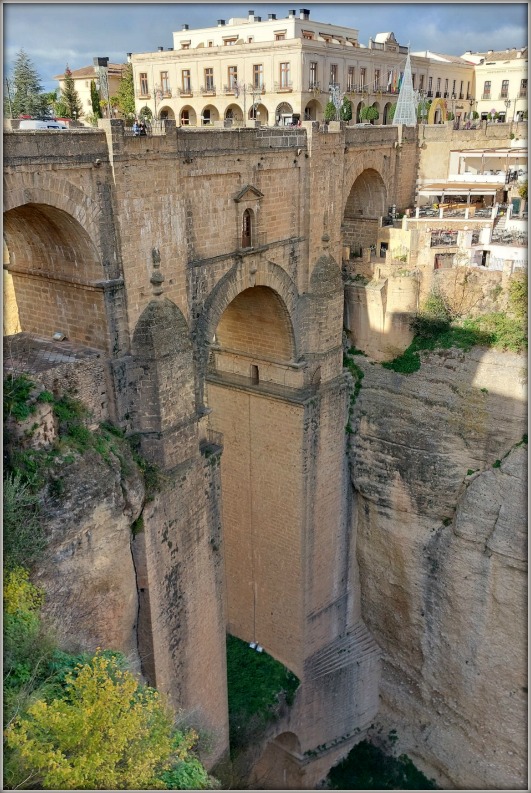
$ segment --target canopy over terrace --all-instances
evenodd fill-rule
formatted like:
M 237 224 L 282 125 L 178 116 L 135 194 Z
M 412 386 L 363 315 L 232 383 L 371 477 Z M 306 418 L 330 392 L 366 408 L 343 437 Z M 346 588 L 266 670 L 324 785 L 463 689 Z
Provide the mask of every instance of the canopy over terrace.
M 470 196 L 479 196 L 490 195 L 495 196 L 497 192 L 505 187 L 505 181 L 502 177 L 499 181 L 493 182 L 458 182 L 440 181 L 422 185 L 418 189 L 418 196 L 446 196 L 467 195 L 470 202 Z

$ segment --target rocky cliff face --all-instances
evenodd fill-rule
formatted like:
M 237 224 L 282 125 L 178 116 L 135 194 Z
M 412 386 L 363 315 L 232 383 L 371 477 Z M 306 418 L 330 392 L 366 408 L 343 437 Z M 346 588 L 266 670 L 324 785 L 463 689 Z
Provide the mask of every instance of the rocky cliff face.
M 526 789 L 527 756 L 526 731 L 527 693 L 526 627 L 527 577 L 526 530 L 527 444 L 519 445 L 526 430 L 525 357 L 476 349 L 466 354 L 455 350 L 425 354 L 420 371 L 405 377 L 359 357 L 355 358 L 366 374 L 355 408 L 355 428 L 350 451 L 352 481 L 356 494 L 363 617 L 384 652 L 380 721 L 399 735 L 398 750 L 407 752 L 423 770 L 445 787 L 472 789 Z
M 35 582 L 44 587 L 46 594 L 45 612 L 58 632 L 62 646 L 69 649 L 94 650 L 98 647 L 121 650 L 138 666 L 136 630 L 138 609 L 137 586 L 131 546 L 132 538 L 131 525 L 140 513 L 144 498 L 144 485 L 140 472 L 131 457 L 127 444 L 116 439 L 120 459 L 111 451 L 107 460 L 94 450 L 89 450 L 55 472 L 57 485 L 46 491 L 42 511 L 43 526 L 49 543 L 35 573 Z

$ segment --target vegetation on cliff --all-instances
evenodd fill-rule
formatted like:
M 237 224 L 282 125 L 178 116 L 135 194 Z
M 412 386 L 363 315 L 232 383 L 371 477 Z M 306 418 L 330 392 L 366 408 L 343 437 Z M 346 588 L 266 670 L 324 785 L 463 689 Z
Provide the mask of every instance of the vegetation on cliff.
M 40 402 L 50 402 L 59 431 L 53 442 L 40 449 L 19 448 L 11 427 L 4 425 L 5 450 L 4 487 L 4 754 L 4 789 L 211 789 L 217 786 L 193 752 L 199 737 L 193 729 L 177 730 L 174 714 L 157 690 L 142 684 L 128 668 L 124 656 L 109 650 L 76 654 L 63 651 L 40 613 L 46 593 L 31 582 L 30 572 L 47 550 L 40 515 L 42 499 L 50 496 L 61 499 L 62 471 L 80 454 L 97 451 L 105 460 L 113 453 L 127 466 L 133 463 L 123 455 L 123 443 L 111 426 L 92 431 L 87 427 L 87 411 L 69 396 L 55 397 L 24 377 L 11 377 L 4 384 L 4 418 L 12 422 L 24 421 L 29 428 L 23 439 L 27 441 L 38 427 L 30 424 Z
M 504 312 L 491 312 L 470 318 L 462 311 L 463 305 L 458 306 L 440 291 L 435 291 L 430 294 L 418 314 L 412 319 L 411 326 L 415 334 L 412 342 L 402 354 L 393 360 L 382 364 L 386 368 L 405 374 L 409 374 L 418 370 L 421 362 L 419 352 L 425 350 L 447 349 L 453 347 L 469 350 L 474 346 L 485 346 L 518 353 L 523 351 L 528 347 L 527 334 L 527 276 L 523 275 L 512 279 L 509 286 L 508 299 L 508 310 Z
M 291 705 L 300 682 L 296 676 L 280 663 L 265 652 L 259 652 L 250 648 L 248 644 L 234 636 L 227 635 L 227 671 L 230 739 L 231 751 L 248 745 L 254 736 L 261 731 L 268 722 L 277 718 L 282 704 Z
M 438 789 L 433 780 L 429 780 L 413 763 L 409 757 L 405 754 L 395 757 L 387 749 L 368 740 L 364 740 L 355 746 L 344 760 L 330 770 L 327 780 L 326 788 L 340 790 L 425 790 Z

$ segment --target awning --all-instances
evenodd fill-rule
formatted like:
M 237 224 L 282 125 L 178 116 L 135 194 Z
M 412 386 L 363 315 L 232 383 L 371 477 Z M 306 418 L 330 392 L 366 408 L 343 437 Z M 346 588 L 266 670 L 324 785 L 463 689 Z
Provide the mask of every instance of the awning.
M 469 193 L 472 195 L 494 195 L 500 190 L 505 188 L 505 180 L 498 182 L 481 183 L 477 182 L 443 182 L 426 184 L 418 187 L 418 195 L 441 195 L 443 192 L 445 195 L 465 195 Z

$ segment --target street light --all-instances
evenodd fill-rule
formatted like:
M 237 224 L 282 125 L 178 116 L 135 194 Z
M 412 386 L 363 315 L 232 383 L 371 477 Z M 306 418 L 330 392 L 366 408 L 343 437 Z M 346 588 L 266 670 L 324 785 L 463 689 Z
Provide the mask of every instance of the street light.
M 505 121 L 508 121 L 509 119 L 509 110 L 511 103 L 512 99 L 511 101 L 508 97 L 504 101 L 504 102 L 506 109 L 506 114 Z
M 472 119 L 472 109 L 475 101 L 473 97 L 470 97 L 469 100 L 469 105 L 470 109 L 469 114 L 469 118 Z

